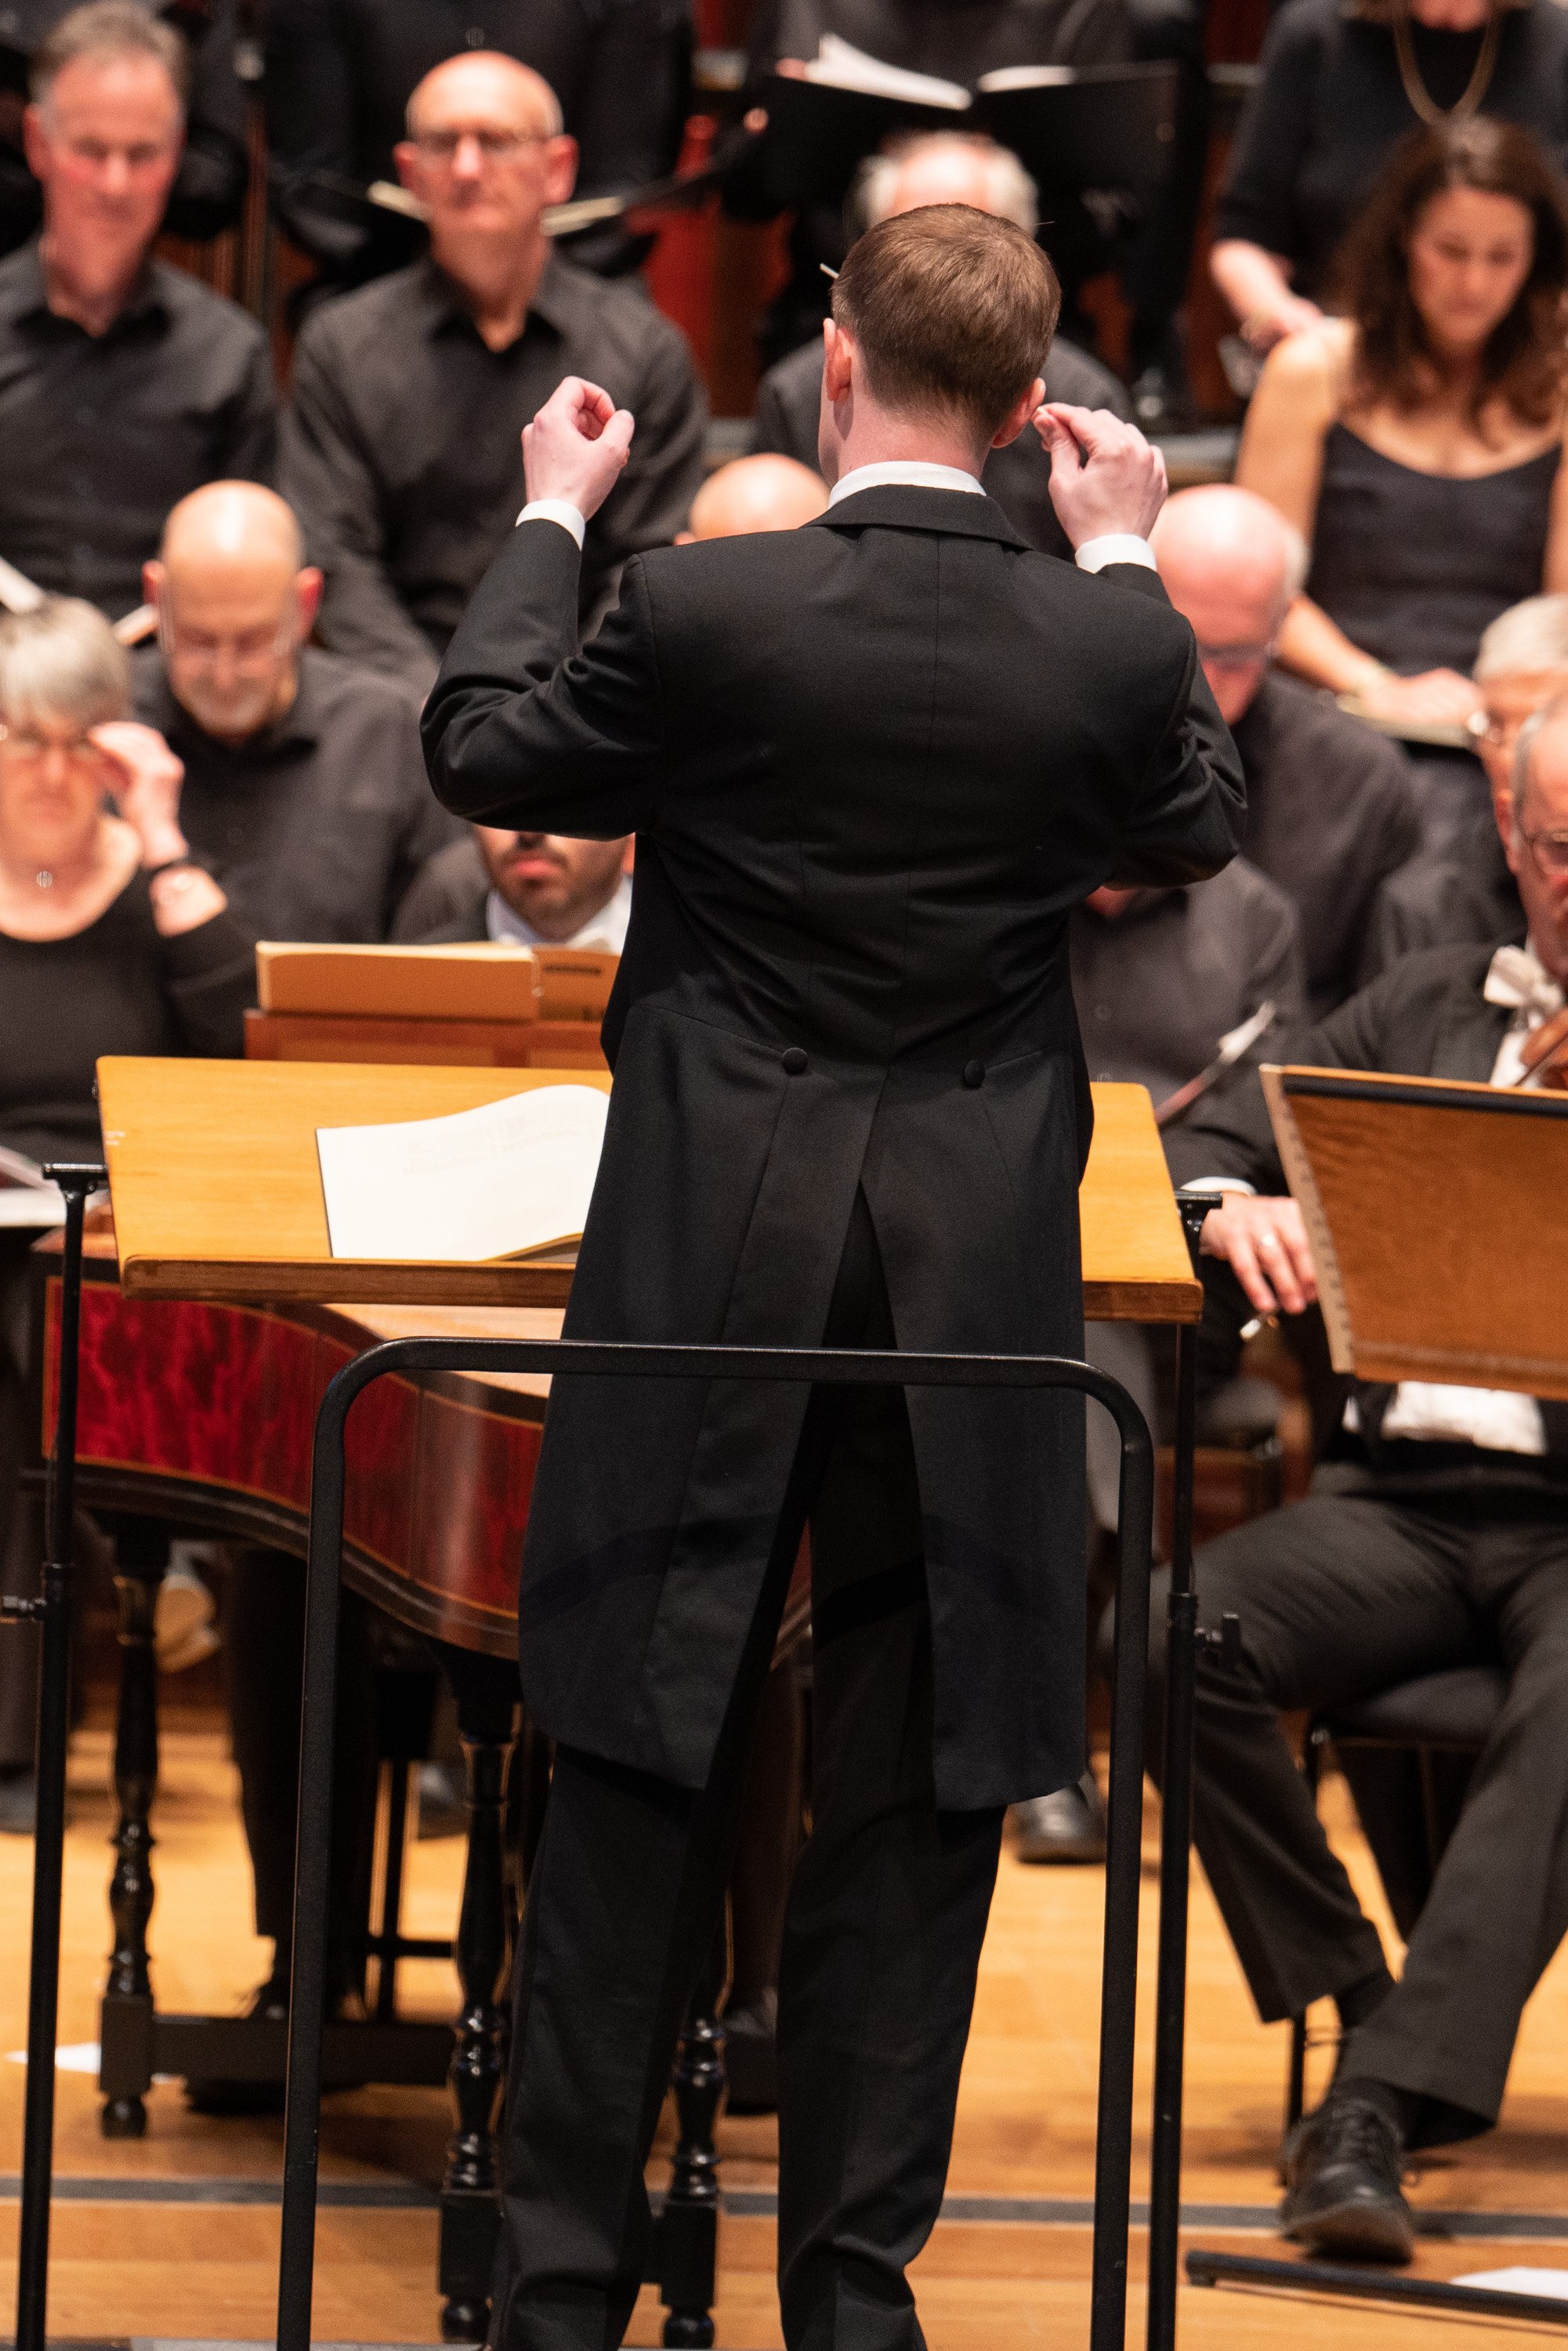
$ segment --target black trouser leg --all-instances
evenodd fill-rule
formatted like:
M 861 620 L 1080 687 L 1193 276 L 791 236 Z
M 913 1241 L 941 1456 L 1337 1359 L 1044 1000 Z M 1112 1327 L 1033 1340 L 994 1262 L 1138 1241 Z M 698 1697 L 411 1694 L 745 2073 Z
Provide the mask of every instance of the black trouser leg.
M 295 1840 L 298 1802 L 305 1593 L 303 1563 L 291 1555 L 257 1547 L 230 1549 L 224 1652 L 235 1761 L 240 1776 L 242 1816 L 254 1876 L 256 1932 L 276 1941 L 277 1965 L 286 1970 L 291 1947 Z M 346 1588 L 341 1598 L 333 1794 L 333 1865 L 329 1915 L 330 1991 L 339 1996 L 354 1987 L 361 1970 L 354 1942 L 366 1928 L 377 1768 L 374 1729 L 374 1676 L 367 1603 Z
M 1312 1708 L 1371 1695 L 1418 1674 L 1465 1661 L 1477 1635 L 1464 1587 L 1463 1546 L 1422 1515 L 1359 1493 L 1337 1492 L 1322 1475 L 1308 1500 L 1257 1520 L 1203 1548 L 1195 1564 L 1201 1623 L 1213 1627 L 1231 1610 L 1241 1619 L 1243 1666 L 1229 1673 L 1206 1656 L 1198 1661 L 1194 1839 L 1263 2021 L 1301 2014 L 1312 2001 L 1344 1990 L 1384 1964 L 1380 1942 L 1328 1844 L 1278 1719 L 1281 1709 Z M 1151 1757 L 1157 1771 L 1164 1664 L 1166 1578 L 1152 1592 Z
M 934 1792 L 931 1640 L 913 1453 L 901 1391 L 862 1391 L 850 1401 L 813 1518 L 813 1823 L 789 1893 L 779 1979 L 779 2283 L 785 2337 L 792 2351 L 906 2351 L 923 2341 L 904 2270 L 927 2239 L 942 2203 L 961 2066 L 999 1848 L 1002 1812 L 939 1813 Z
M 1511 1681 L 1506 1703 L 1475 1771 L 1466 1802 L 1409 1942 L 1401 1980 L 1393 1993 L 1351 2039 L 1343 2069 L 1346 2077 L 1371 2075 L 1437 2103 L 1414 2133 L 1416 2144 L 1433 2144 L 1493 2123 L 1500 2109 L 1522 2008 L 1568 1927 L 1568 1522 L 1533 1517 L 1478 1526 L 1470 1539 L 1470 1588 L 1493 1621 Z

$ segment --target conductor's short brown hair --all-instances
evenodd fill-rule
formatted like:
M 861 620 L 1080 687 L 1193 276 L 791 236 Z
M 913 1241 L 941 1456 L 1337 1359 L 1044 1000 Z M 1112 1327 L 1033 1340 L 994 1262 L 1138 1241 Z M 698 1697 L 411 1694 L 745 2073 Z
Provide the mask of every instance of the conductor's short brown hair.
M 962 204 L 922 207 L 875 225 L 852 246 L 833 288 L 832 317 L 853 335 L 860 348 L 869 390 L 879 405 L 904 414 L 946 413 L 988 440 L 1043 368 L 1060 312 L 1061 288 L 1049 257 L 1020 226 Z

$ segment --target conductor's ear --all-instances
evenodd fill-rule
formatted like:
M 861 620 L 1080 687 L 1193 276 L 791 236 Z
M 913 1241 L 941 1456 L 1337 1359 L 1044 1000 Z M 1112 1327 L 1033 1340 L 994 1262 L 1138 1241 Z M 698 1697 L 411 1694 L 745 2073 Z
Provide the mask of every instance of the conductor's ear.
M 824 393 L 830 403 L 835 404 L 851 393 L 860 362 L 858 348 L 851 331 L 831 319 L 824 321 Z
M 1045 390 L 1043 380 L 1036 378 L 1019 402 L 1016 402 L 994 435 L 990 445 L 998 448 L 1009 445 L 1017 439 L 1030 423 L 1044 399 Z

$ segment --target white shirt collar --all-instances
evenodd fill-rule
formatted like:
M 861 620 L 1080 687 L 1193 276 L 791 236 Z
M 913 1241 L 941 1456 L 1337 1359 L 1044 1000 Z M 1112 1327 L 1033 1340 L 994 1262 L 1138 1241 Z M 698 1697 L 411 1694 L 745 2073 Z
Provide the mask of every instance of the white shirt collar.
M 980 481 L 972 474 L 950 465 L 912 460 L 878 462 L 859 466 L 841 477 L 832 488 L 828 502 L 830 508 L 862 491 L 886 486 L 907 486 L 985 495 Z
M 486 930 L 491 942 L 523 945 L 531 947 L 548 945 L 619 954 L 623 951 L 632 903 L 632 877 L 623 873 L 612 898 L 569 939 L 546 942 L 492 888 L 486 903 Z

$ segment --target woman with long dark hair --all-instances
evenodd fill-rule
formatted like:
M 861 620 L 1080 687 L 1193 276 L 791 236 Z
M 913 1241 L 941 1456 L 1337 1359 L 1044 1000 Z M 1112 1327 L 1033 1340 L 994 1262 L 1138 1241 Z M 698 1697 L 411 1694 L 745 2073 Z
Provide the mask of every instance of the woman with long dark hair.
M 1482 631 L 1506 608 L 1538 591 L 1568 590 L 1568 470 L 1561 463 L 1567 382 L 1568 191 L 1531 138 L 1511 126 L 1479 119 L 1422 130 L 1402 144 L 1343 250 L 1338 278 L 1343 315 L 1280 343 L 1268 360 L 1244 430 L 1236 480 L 1270 500 L 1312 543 L 1312 569 L 1277 643 L 1281 662 L 1312 682 L 1355 696 L 1372 716 L 1416 731 L 1467 726 L 1481 707 L 1469 674 Z M 1451 760 L 1430 767 L 1427 790 L 1429 837 L 1450 835 L 1483 789 L 1472 763 Z

